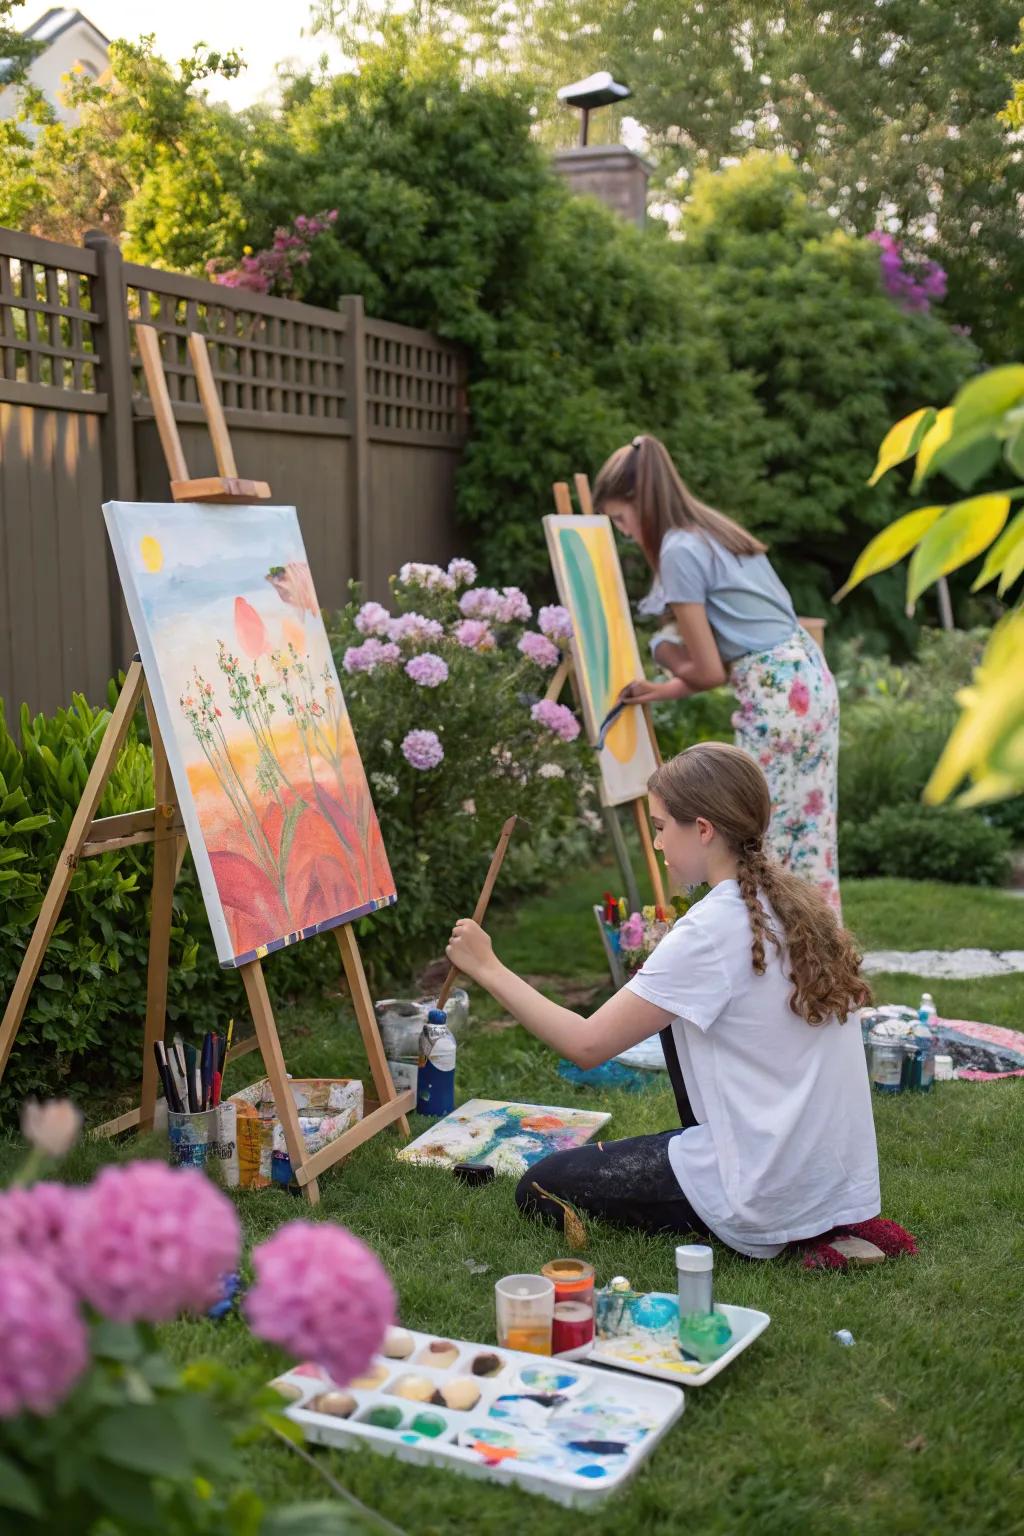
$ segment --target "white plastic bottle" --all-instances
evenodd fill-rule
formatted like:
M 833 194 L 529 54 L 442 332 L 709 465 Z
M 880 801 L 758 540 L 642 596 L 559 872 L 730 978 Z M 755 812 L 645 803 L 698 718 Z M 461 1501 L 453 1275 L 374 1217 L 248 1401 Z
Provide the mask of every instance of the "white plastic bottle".
M 679 1302 L 679 1314 L 681 1318 L 696 1313 L 711 1313 L 713 1309 L 713 1251 L 710 1246 L 698 1244 L 684 1244 L 676 1247 L 675 1253 Z

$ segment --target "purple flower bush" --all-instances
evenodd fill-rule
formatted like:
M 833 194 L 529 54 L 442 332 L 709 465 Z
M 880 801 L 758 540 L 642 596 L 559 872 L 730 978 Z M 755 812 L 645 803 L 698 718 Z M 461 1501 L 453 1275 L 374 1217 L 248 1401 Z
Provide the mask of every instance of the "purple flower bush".
M 519 588 L 479 585 L 473 562 L 455 558 L 445 567 L 409 561 L 391 581 L 389 598 L 383 602 L 354 600 L 330 628 L 332 648 L 344 671 L 345 701 L 375 801 L 401 901 L 373 931 L 374 958 L 384 966 L 406 959 L 411 947 L 441 946 L 450 928 L 451 908 L 470 911 L 500 827 L 513 810 L 524 816 L 502 873 L 503 891 L 531 890 L 552 862 L 584 856 L 595 835 L 587 802 L 594 762 L 571 707 L 544 698 L 572 630 L 566 610 L 548 604 L 534 619 L 529 599 Z M 435 897 L 438 878 L 444 879 L 448 910 L 442 915 Z M 397 665 L 392 650 L 383 658 L 377 646 L 397 648 Z
M 940 301 L 945 297 L 947 289 L 947 274 L 939 264 L 929 259 L 912 260 L 907 256 L 903 245 L 890 234 L 883 232 L 874 232 L 867 238 L 879 247 L 881 279 L 887 293 L 908 312 L 928 313 L 931 303 Z
M 294 297 L 300 297 L 301 274 L 311 261 L 313 244 L 320 237 L 333 232 L 339 217 L 338 210 L 334 209 L 314 216 L 300 215 L 295 218 L 290 229 L 278 227 L 270 247 L 254 253 L 248 246 L 237 266 L 225 268 L 223 261 L 214 258 L 206 263 L 206 271 L 211 280 L 224 286 L 245 290 L 255 293 Z

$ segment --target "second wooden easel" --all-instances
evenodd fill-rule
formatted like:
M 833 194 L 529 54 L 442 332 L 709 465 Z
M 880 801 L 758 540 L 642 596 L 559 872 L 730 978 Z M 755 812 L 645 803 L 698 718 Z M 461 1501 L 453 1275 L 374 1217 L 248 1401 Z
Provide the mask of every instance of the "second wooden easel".
M 140 660 L 134 660 L 106 730 L 45 897 L 0 1026 L 0 1077 L 3 1072 L 76 869 L 82 859 L 136 844 L 154 844 L 141 1099 L 140 1107 L 96 1129 L 109 1134 L 152 1127 L 157 1097 L 157 1075 L 153 1044 L 165 1036 L 173 892 L 186 847 L 186 836 L 167 757 Z M 408 1137 L 407 1112 L 414 1108 L 414 1092 L 395 1092 L 355 936 L 349 923 L 333 929 L 377 1097 L 365 1102 L 362 1120 L 312 1156 L 307 1153 L 260 959 L 239 966 L 255 1028 L 255 1038 L 273 1094 L 295 1180 L 311 1205 L 319 1201 L 318 1177 L 368 1139 L 394 1123 Z M 136 332 L 159 436 L 167 462 L 173 501 L 240 505 L 270 498 L 268 484 L 239 477 L 204 337 L 190 334 L 189 350 L 216 457 L 218 477 L 190 479 L 167 388 L 155 329 L 139 324 Z M 96 813 L 140 700 L 145 702 L 152 743 L 156 805 L 152 809 L 96 820 Z M 232 1060 L 252 1046 L 243 1045 L 230 1052 Z
M 667 898 L 662 874 L 652 836 L 646 800 L 638 798 L 629 802 L 632 807 L 655 904 L 663 908 L 667 906 Z M 633 911 L 640 906 L 628 852 L 614 806 L 603 804 L 604 816 L 627 888 L 626 894 Z M 571 655 L 567 653 L 553 675 L 545 697 L 556 701 L 568 680 L 577 689 Z M 568 482 L 554 482 L 552 487 L 556 513 L 568 516 L 574 515 L 575 511 Z M 587 475 L 579 472 L 574 479 L 581 512 L 585 515 L 593 515 L 593 505 L 590 485 Z M 656 761 L 661 763 L 661 756 L 656 737 L 650 707 L 644 704 L 641 709 Z

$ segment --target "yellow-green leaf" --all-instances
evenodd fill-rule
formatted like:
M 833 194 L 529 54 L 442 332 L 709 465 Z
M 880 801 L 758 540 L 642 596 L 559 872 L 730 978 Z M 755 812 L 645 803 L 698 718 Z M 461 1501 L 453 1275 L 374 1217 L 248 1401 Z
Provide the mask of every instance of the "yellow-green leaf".
M 932 425 L 927 431 L 921 441 L 917 454 L 913 487 L 914 489 L 926 478 L 934 455 L 950 438 L 953 428 L 953 407 L 946 407 L 939 411 Z
M 915 454 L 925 433 L 929 430 L 936 418 L 936 412 L 931 406 L 919 410 L 904 418 L 893 426 L 886 435 L 879 449 L 877 463 L 867 484 L 874 485 L 889 470 Z
M 1024 665 L 1024 612 L 1017 611 L 1007 616 L 994 630 L 972 686 L 959 696 L 963 711 L 924 791 L 925 802 L 936 805 L 947 799 L 969 773 L 975 785 L 968 795 L 973 804 L 1005 795 L 1013 788 L 1024 788 L 1024 689 L 1019 685 Z
M 1009 512 L 1010 498 L 1001 494 L 987 494 L 966 499 L 950 506 L 925 535 L 912 557 L 908 573 L 907 603 L 911 608 L 922 592 L 940 577 L 958 568 L 983 551 L 1001 532 Z
M 977 591 L 1003 572 L 1008 562 L 1019 550 L 1024 563 L 1024 511 L 1018 513 L 1014 519 L 990 548 L 982 569 L 971 590 Z M 1015 574 L 1008 579 L 1007 586 L 1016 578 Z M 1019 565 L 1015 573 L 1019 575 L 1021 567 Z M 1004 589 L 1001 582 L 1000 592 Z
M 995 424 L 1003 414 L 1024 398 L 1024 365 L 1012 364 L 991 369 L 967 381 L 958 392 L 953 401 L 954 429 L 959 433 L 987 422 Z
M 859 556 L 846 583 L 835 595 L 833 601 L 838 603 L 860 582 L 892 566 L 907 554 L 946 509 L 940 505 L 934 505 L 909 513 L 898 519 L 873 538 Z

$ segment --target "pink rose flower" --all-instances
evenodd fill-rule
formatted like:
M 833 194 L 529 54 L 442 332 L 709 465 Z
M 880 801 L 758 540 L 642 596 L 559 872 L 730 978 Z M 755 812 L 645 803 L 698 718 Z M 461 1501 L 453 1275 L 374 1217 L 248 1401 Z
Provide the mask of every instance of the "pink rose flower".
M 448 666 L 442 658 L 430 652 L 425 652 L 411 659 L 406 665 L 404 671 L 419 686 L 435 688 L 447 681 L 449 674 Z
M 541 700 L 531 707 L 531 717 L 538 724 L 551 731 L 562 740 L 568 743 L 576 739 L 580 732 L 580 725 L 570 709 L 551 700 Z
M 377 666 L 396 664 L 400 658 L 399 647 L 393 642 L 380 640 L 371 636 L 359 646 L 346 649 L 342 659 L 343 669 L 350 674 L 373 671 Z
M 491 619 L 496 617 L 502 599 L 494 588 L 480 587 L 470 589 L 463 593 L 459 601 L 459 608 L 464 617 L 475 619 Z
M 518 643 L 518 648 L 522 654 L 539 666 L 549 668 L 557 665 L 560 658 L 559 650 L 547 637 L 540 633 L 527 630 L 521 637 Z
M 447 572 L 457 586 L 471 585 L 477 578 L 477 568 L 470 560 L 463 558 L 454 558 L 448 563 Z
M 384 606 L 376 602 L 366 602 L 359 610 L 355 619 L 355 626 L 363 635 L 385 636 L 393 617 Z
M 572 636 L 572 621 L 568 610 L 559 605 L 545 605 L 538 612 L 538 627 L 550 640 L 569 640 Z
M 395 1297 L 389 1276 L 373 1251 L 347 1230 L 334 1224 L 298 1220 L 288 1223 L 252 1251 L 256 1279 L 242 1306 L 254 1334 L 286 1349 L 299 1360 L 311 1359 L 327 1369 L 335 1383 L 343 1386 L 366 1370 L 395 1317 Z
M 453 633 L 458 644 L 467 649 L 486 651 L 495 649 L 495 637 L 487 620 L 465 619 L 454 625 Z

